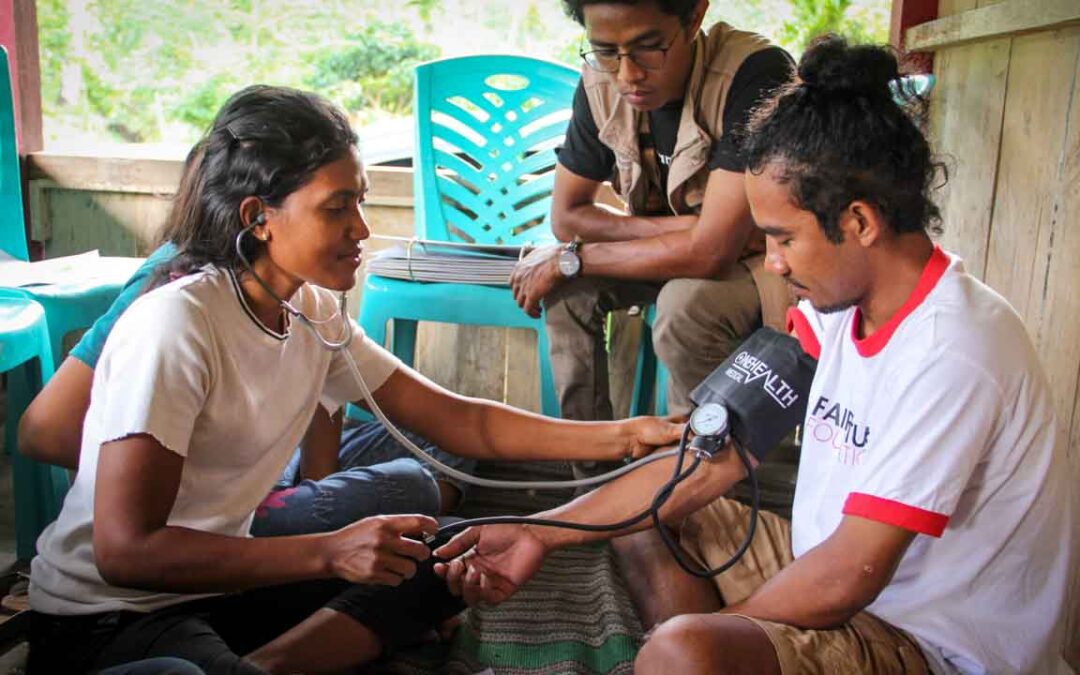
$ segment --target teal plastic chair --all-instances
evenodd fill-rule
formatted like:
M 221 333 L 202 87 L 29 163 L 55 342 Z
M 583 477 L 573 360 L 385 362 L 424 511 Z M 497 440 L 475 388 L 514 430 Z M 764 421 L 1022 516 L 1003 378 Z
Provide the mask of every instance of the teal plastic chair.
M 17 452 L 17 433 L 18 423 L 30 402 L 53 374 L 53 360 L 45 312 L 41 305 L 16 291 L 0 288 L 0 371 L 8 374 L 7 402 L 4 441 L 12 462 L 15 509 L 17 555 L 19 559 L 28 559 L 34 556 L 36 539 L 43 529 L 57 517 L 69 484 L 67 472 L 61 468 L 34 462 Z
M 414 161 L 415 236 L 422 239 L 482 244 L 517 245 L 554 241 L 548 223 L 556 160 L 554 149 L 564 137 L 580 72 L 564 65 L 522 56 L 471 56 L 430 62 L 416 67 L 414 110 L 416 122 L 416 154 Z M 360 324 L 375 343 L 386 344 L 387 326 L 392 324 L 391 350 L 406 363 L 413 364 L 418 321 L 524 328 L 536 331 L 541 381 L 541 407 L 545 415 L 557 416 L 559 411 L 549 362 L 548 343 L 542 320 L 529 317 L 515 304 L 509 287 L 408 281 L 367 274 L 359 316 Z
M 116 270 L 115 278 L 91 279 L 78 283 L 22 288 L 23 293 L 41 303 L 48 317 L 51 352 L 58 361 L 62 355 L 62 341 L 64 336 L 71 331 L 88 327 L 105 312 L 117 296 L 132 270 L 122 266 Z M 24 261 L 29 259 L 24 216 L 21 179 L 16 140 L 10 66 L 7 52 L 0 46 L 0 148 L 0 250 L 13 258 Z
M 655 305 L 650 305 L 645 311 L 641 340 L 640 339 L 630 410 L 632 416 L 649 414 L 668 415 L 667 386 L 670 376 L 665 366 L 658 360 L 652 347 L 651 330 L 655 322 Z M 921 98 L 929 95 L 937 81 L 933 74 L 920 74 L 902 77 L 889 83 L 890 89 L 897 103 L 903 104 L 905 100 L 916 96 Z

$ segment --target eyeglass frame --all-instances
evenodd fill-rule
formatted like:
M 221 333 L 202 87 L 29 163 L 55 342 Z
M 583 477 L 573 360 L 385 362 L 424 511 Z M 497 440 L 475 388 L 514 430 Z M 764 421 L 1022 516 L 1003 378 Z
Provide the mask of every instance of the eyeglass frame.
M 633 47 L 624 52 L 618 50 L 594 49 L 587 51 L 582 51 L 579 47 L 579 55 L 588 67 L 595 71 L 609 74 L 619 72 L 623 57 L 628 58 L 638 67 L 651 72 L 662 70 L 666 64 L 667 53 L 673 47 L 684 27 L 680 25 L 675 33 L 665 46 L 647 47 L 643 46 Z M 588 56 L 603 51 L 612 51 L 617 62 L 614 70 L 609 70 L 598 68 L 589 61 Z M 656 50 L 662 54 L 662 60 L 660 65 L 656 67 L 649 67 L 642 64 L 634 57 L 634 52 L 643 50 L 651 52 Z

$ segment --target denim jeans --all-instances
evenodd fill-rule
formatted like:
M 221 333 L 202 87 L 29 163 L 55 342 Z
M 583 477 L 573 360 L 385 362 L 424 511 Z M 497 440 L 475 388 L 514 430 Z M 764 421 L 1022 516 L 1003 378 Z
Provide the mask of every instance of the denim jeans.
M 438 515 L 441 501 L 435 479 L 448 480 L 464 494 L 464 486 L 443 476 L 418 460 L 397 442 L 379 422 L 366 422 L 342 432 L 338 471 L 320 480 L 298 480 L 300 459 L 298 450 L 283 472 L 281 479 L 257 510 L 251 529 L 253 536 L 278 536 L 333 531 L 368 516 L 410 513 Z M 461 471 L 471 472 L 476 464 L 474 460 L 443 452 L 427 441 L 409 432 L 404 432 L 413 442 L 439 461 Z

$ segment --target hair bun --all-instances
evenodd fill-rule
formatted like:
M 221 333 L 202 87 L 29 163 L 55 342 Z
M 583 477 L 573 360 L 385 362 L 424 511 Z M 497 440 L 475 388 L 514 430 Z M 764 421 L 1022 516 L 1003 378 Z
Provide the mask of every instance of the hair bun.
M 814 41 L 801 58 L 798 67 L 798 76 L 806 86 L 826 91 L 889 95 L 889 82 L 899 77 L 898 60 L 888 49 L 872 45 L 862 45 L 850 46 L 844 38 L 834 35 L 828 35 Z

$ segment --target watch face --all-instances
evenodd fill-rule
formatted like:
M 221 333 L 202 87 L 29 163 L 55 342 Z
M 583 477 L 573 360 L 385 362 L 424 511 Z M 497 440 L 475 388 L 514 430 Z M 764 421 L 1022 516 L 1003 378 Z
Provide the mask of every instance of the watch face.
M 690 420 L 691 428 L 697 436 L 715 436 L 724 434 L 728 428 L 728 411 L 723 405 L 716 403 L 708 403 L 696 409 L 692 414 Z
M 558 267 L 561 274 L 565 277 L 573 277 L 577 275 L 580 270 L 581 263 L 579 256 L 575 253 L 571 251 L 563 251 L 559 253 L 558 262 Z

